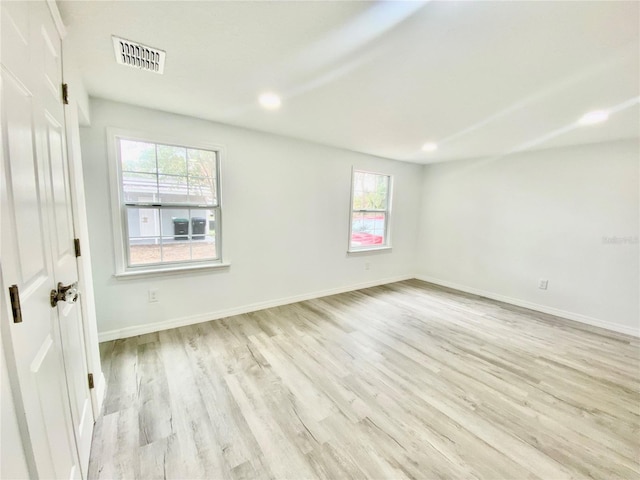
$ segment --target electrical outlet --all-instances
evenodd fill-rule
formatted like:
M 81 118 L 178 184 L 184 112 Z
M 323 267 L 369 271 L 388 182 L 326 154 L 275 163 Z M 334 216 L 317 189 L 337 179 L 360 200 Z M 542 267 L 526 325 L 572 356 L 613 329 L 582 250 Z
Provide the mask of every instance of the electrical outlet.
M 370 268 L 371 264 L 368 262 L 366 262 L 365 265 L 365 270 L 370 270 Z
M 158 290 L 156 289 L 151 289 L 149 290 L 148 291 L 148 302 L 150 303 L 154 303 L 159 301 L 158 296 Z
M 538 288 L 543 290 L 547 290 L 548 286 L 548 280 L 546 279 L 539 279 Z

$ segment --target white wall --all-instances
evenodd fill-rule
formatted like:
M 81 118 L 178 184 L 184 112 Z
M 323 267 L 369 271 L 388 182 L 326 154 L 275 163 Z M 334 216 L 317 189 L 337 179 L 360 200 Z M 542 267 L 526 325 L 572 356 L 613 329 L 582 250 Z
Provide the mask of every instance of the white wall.
M 422 166 L 388 160 L 182 116 L 101 100 L 91 99 L 91 127 L 81 129 L 82 152 L 98 323 L 102 339 L 135 334 L 175 324 L 192 322 L 322 293 L 410 277 L 414 274 Z M 125 128 L 184 137 L 184 141 L 204 141 L 223 145 L 227 152 L 222 164 L 223 251 L 225 261 L 231 262 L 231 269 L 124 280 L 114 278 L 114 252 L 109 200 L 106 137 L 106 127 Z M 351 172 L 352 167 L 394 174 L 392 232 L 393 250 L 382 253 L 347 255 Z M 159 290 L 159 303 L 147 303 L 147 291 L 153 287 Z
M 419 271 L 421 278 L 457 288 L 637 335 L 640 329 L 639 310 L 639 147 L 638 140 L 621 141 L 531 152 L 494 159 L 460 161 L 430 165 L 424 168 L 422 184 L 423 192 L 419 246 Z M 537 283 L 541 277 L 549 280 L 548 290 L 539 290 Z M 603 243 L 603 237 L 620 237 L 619 243 Z M 633 237 L 630 242 L 623 237 Z
M 423 166 L 397 162 L 172 114 L 101 100 L 91 99 L 91 128 L 82 128 L 81 136 L 98 326 L 103 340 L 214 318 L 331 292 L 415 276 L 453 287 L 627 333 L 640 334 L 639 305 L 639 145 L 636 139 L 517 154 L 497 159 L 476 159 Z M 106 127 L 129 128 L 225 145 L 227 154 L 222 163 L 224 258 L 232 264 L 229 270 L 118 280 L 114 278 L 113 239 L 110 218 L 106 139 Z M 394 174 L 393 250 L 387 253 L 346 255 L 351 166 Z M 159 289 L 160 303 L 147 303 L 147 290 Z M 603 237 L 627 238 L 632 236 L 632 243 L 604 243 Z M 539 278 L 549 279 L 549 289 L 538 290 Z

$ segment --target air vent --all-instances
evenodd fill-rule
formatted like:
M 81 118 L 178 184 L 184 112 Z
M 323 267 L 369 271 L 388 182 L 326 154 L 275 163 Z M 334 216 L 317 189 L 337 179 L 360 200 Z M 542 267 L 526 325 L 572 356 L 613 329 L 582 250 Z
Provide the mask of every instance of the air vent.
M 113 43 L 117 62 L 120 64 L 160 74 L 163 74 L 165 59 L 165 51 L 157 49 L 117 37 L 113 36 Z

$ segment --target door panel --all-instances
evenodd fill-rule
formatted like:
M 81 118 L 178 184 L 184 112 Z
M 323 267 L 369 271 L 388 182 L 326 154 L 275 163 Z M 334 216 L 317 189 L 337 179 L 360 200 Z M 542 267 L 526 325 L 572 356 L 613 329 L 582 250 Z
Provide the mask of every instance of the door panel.
M 71 213 L 68 207 L 70 203 L 68 188 L 68 173 L 66 168 L 63 150 L 63 127 L 51 116 L 46 114 L 47 124 L 48 154 L 50 161 L 50 172 L 52 189 L 53 211 L 54 219 L 53 228 L 55 235 L 57 256 L 58 261 L 70 261 L 75 264 L 75 254 L 73 246 L 73 235 Z
M 45 245 L 40 205 L 38 201 L 38 181 L 36 174 L 35 158 L 33 145 L 34 137 L 32 126 L 32 95 L 12 77 L 8 75 L 3 75 L 3 88 L 6 93 L 2 98 L 7 114 L 4 118 L 3 124 L 5 128 L 9 163 L 6 174 L 13 179 L 13 200 L 15 205 L 19 206 L 19 211 L 15 210 L 11 215 L 16 236 L 20 262 L 19 267 L 23 285 L 45 273 L 44 254 Z
M 47 22 L 41 26 L 41 32 L 43 43 L 45 49 L 44 54 L 44 66 L 43 70 L 45 81 L 45 86 L 56 104 L 60 94 L 61 76 L 60 40 L 54 25 Z
M 56 380 L 59 375 L 59 354 L 55 350 L 54 341 L 48 336 L 41 351 L 32 364 L 32 370 L 37 389 L 38 396 L 46 401 L 41 402 L 43 418 L 47 419 L 46 428 L 47 439 L 50 446 L 55 445 L 60 441 L 58 432 L 67 430 L 67 418 L 58 414 L 67 408 L 65 394 L 51 395 L 51 391 L 57 391 L 58 386 Z M 76 477 L 76 463 L 73 456 L 52 454 L 53 468 L 57 478 L 63 479 Z
M 70 405 L 74 431 L 77 441 L 77 445 L 81 469 L 85 477 L 88 470 L 88 465 L 93 427 L 93 413 L 91 409 L 91 401 L 87 384 L 87 369 L 84 360 L 84 337 L 82 327 L 81 309 L 78 302 L 74 303 L 60 302 L 58 309 L 60 320 L 60 329 L 63 347 L 63 355 L 67 377 Z
M 28 62 L 31 53 L 29 47 L 30 43 L 29 10 L 26 2 L 3 2 L 0 18 L 0 22 L 2 35 L 2 41 L 0 53 L 0 58 L 2 58 L 2 64 L 7 66 L 17 78 L 29 79 L 31 70 Z

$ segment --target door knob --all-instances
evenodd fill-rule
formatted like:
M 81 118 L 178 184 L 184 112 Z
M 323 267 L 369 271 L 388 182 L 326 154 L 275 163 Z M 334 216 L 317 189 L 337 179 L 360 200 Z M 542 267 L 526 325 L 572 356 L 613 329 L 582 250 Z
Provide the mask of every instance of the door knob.
M 59 301 L 72 302 L 76 302 L 78 298 L 78 281 L 66 286 L 59 282 L 57 286 L 57 290 L 51 290 L 50 297 L 50 303 L 52 307 L 55 307 Z

